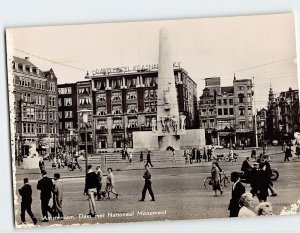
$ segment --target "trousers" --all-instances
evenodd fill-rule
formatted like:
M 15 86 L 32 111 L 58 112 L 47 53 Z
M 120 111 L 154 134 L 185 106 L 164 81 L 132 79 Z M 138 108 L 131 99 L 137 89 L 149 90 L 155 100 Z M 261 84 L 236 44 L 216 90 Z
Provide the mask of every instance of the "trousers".
M 154 196 L 152 189 L 152 182 L 150 180 L 146 179 L 145 178 L 145 183 L 144 187 L 142 191 L 142 200 L 144 200 L 146 195 L 146 191 L 148 190 L 150 195 L 153 201 L 155 199 Z
M 25 214 L 26 210 L 28 214 L 31 218 L 33 222 L 35 218 L 35 217 L 33 213 L 32 212 L 31 208 L 32 200 L 22 200 L 21 205 L 21 221 L 24 222 L 25 222 Z

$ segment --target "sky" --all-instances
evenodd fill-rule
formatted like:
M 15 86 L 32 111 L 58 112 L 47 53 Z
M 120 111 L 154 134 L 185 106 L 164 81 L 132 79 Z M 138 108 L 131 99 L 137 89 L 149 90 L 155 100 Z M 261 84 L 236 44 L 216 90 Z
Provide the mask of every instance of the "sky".
M 231 86 L 235 73 L 236 79 L 248 79 L 254 77 L 255 107 L 259 109 L 266 106 L 270 85 L 275 93 L 288 90 L 288 88 L 299 89 L 298 83 L 294 14 L 284 14 L 190 19 L 180 20 L 132 22 L 79 25 L 37 27 L 8 29 L 7 34 L 10 39 L 7 43 L 11 44 L 13 48 L 12 55 L 22 57 L 30 56 L 30 61 L 42 70 L 53 69 L 58 79 L 58 84 L 80 81 L 84 80 L 87 70 L 91 74 L 96 69 L 138 65 L 157 64 L 159 53 L 159 30 L 163 27 L 167 28 L 171 45 L 173 61 L 181 62 L 181 66 L 197 84 L 197 96 L 201 95 L 205 84 L 204 79 L 211 77 L 221 77 L 221 86 Z

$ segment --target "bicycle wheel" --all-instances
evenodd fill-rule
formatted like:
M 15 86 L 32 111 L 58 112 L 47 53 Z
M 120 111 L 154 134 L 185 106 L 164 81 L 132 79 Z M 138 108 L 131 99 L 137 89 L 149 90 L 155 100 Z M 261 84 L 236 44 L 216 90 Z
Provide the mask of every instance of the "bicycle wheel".
M 231 187 L 230 182 L 231 184 L 230 177 L 225 176 L 223 179 L 223 184 L 225 188 L 230 188 Z
M 204 186 L 207 190 L 209 188 L 210 184 L 209 184 L 211 180 L 211 177 L 207 177 L 204 181 Z

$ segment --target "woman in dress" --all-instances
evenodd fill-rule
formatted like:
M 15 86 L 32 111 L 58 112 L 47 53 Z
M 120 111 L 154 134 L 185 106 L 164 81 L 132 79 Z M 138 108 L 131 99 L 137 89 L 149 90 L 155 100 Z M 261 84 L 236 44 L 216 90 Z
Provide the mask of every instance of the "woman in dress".
M 213 190 L 215 191 L 215 195 L 213 196 L 217 196 L 217 190 L 221 191 L 220 192 L 220 195 L 222 195 L 223 191 L 221 190 L 220 183 L 220 173 L 219 169 L 214 161 L 212 164 L 211 177 Z

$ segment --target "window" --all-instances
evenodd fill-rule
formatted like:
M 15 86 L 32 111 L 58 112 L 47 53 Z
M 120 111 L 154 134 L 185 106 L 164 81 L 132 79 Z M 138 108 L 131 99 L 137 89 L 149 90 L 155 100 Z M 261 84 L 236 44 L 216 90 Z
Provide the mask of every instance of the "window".
M 223 101 L 224 105 L 227 105 L 227 99 L 224 99 Z
M 71 106 L 72 104 L 72 98 L 65 98 L 64 101 L 64 105 L 67 106 Z
M 70 129 L 73 128 L 73 122 L 71 121 L 69 122 L 65 122 L 65 127 L 66 129 Z
M 222 115 L 222 109 L 218 109 L 218 115 Z
M 138 123 L 137 119 L 129 119 L 128 124 L 128 128 L 137 128 L 138 127 Z
M 121 92 L 113 92 L 112 95 L 112 100 L 121 100 Z
M 146 117 L 146 121 L 145 124 L 146 122 L 145 126 L 148 127 L 152 127 L 152 117 Z
M 98 119 L 96 128 L 102 130 L 103 130 L 107 129 L 107 125 L 106 120 L 99 120 Z
M 23 122 L 22 125 L 23 125 L 22 129 L 23 127 L 23 132 L 21 133 L 28 134 L 35 134 L 35 131 L 36 127 L 34 123 L 27 123 Z
M 239 126 L 241 129 L 245 129 L 245 121 L 239 121 Z
M 233 99 L 229 99 L 229 105 L 233 105 Z
M 118 78 L 114 80 L 112 80 L 112 88 L 115 89 L 120 89 L 122 84 L 121 85 L 122 79 Z
M 37 74 L 37 68 L 35 67 L 32 68 L 32 73 L 35 74 Z
M 128 105 L 127 106 L 127 113 L 137 113 L 138 112 L 137 105 L 138 104 L 130 104 Z
M 214 109 L 209 109 L 210 115 L 213 115 Z
M 106 82 L 104 80 L 102 81 L 97 81 L 96 84 L 96 89 L 101 90 L 105 90 L 106 86 Z
M 238 86 L 239 91 L 240 90 L 244 90 L 244 86 Z
M 113 119 L 113 124 L 112 129 L 122 129 L 123 128 L 122 125 L 122 120 L 120 119 L 115 119 L 114 121 Z
M 239 103 L 243 103 L 244 101 L 244 94 L 238 94 L 239 102 Z
M 106 109 L 106 107 L 97 107 L 97 115 L 101 115 L 102 116 L 107 114 Z
M 209 127 L 212 128 L 214 128 L 214 119 L 210 119 L 209 123 L 210 123 Z
M 55 97 L 53 96 L 49 96 L 49 104 L 51 107 L 55 107 Z
M 229 108 L 229 115 L 234 115 L 234 113 L 233 108 Z
M 127 83 L 127 87 L 136 87 L 136 78 L 127 78 L 126 83 Z
M 156 102 L 151 102 L 149 103 L 145 103 L 145 112 L 156 112 L 157 111 L 156 108 Z
M 205 120 L 203 120 L 202 123 L 202 127 L 205 128 L 206 128 L 207 124 L 206 126 L 207 121 Z
M 90 94 L 90 88 L 88 87 L 84 87 L 86 88 L 79 88 L 78 91 L 79 94 Z M 70 94 L 68 93 L 67 93 L 65 94 Z
M 129 101 L 131 99 L 136 99 L 137 98 L 137 94 L 136 91 L 128 91 L 126 97 Z
M 228 115 L 228 110 L 229 109 L 225 108 L 224 108 L 223 112 L 224 110 L 224 115 Z
M 65 111 L 65 118 L 72 118 L 72 111 Z
M 112 114 L 114 115 L 118 115 L 122 114 L 122 111 L 121 106 L 113 106 L 112 110 Z
M 104 93 L 99 93 L 101 94 L 97 94 L 96 98 L 96 102 L 101 102 L 106 101 L 106 94 Z
M 62 103 L 61 98 L 58 98 L 58 106 L 62 106 Z
M 18 63 L 18 68 L 19 70 L 23 70 L 23 64 L 21 62 L 19 65 Z
M 243 108 L 239 108 L 239 115 L 244 115 L 244 113 L 245 109 Z
M 52 83 L 49 84 L 49 91 L 54 92 L 56 91 L 55 85 L 56 84 L 52 82 Z
M 79 98 L 79 103 L 81 106 L 84 105 L 91 105 L 91 101 L 89 97 L 85 97 L 83 98 Z
M 222 105 L 222 103 L 220 99 L 217 101 L 218 105 Z
M 49 114 L 49 119 L 52 120 L 54 119 L 54 115 L 52 111 L 50 111 Z
M 248 106 L 248 115 L 252 115 L 252 107 L 250 106 Z
M 62 112 L 60 110 L 58 113 L 58 118 L 61 119 L 62 117 Z

